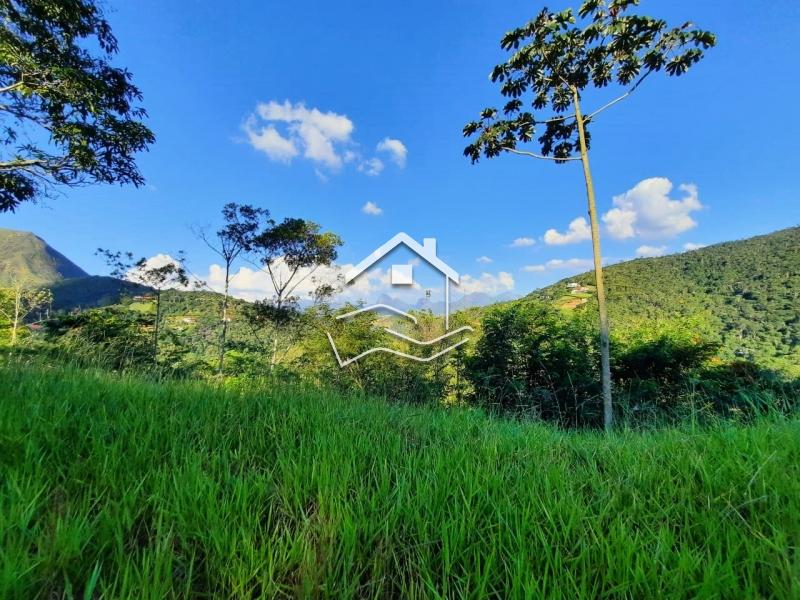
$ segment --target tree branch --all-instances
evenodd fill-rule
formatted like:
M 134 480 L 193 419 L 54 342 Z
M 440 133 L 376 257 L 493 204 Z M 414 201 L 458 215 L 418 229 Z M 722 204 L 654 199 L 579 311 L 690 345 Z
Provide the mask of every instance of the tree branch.
M 523 151 L 507 147 L 502 147 L 502 149 L 508 152 L 520 155 L 528 156 L 539 159 L 559 161 L 571 161 L 580 160 L 580 157 L 565 157 L 561 158 L 557 157 L 546 156 L 527 151 Z
M 49 165 L 48 161 L 41 159 L 21 159 L 5 162 L 0 162 L 0 171 L 7 170 L 12 170 L 35 166 L 46 167 Z
M 590 119 L 631 95 L 653 70 L 649 70 L 641 77 L 637 81 L 631 88 L 622 95 L 600 107 L 600 108 L 585 116 L 584 119 Z
M 320 265 L 316 265 L 311 269 L 303 276 L 287 291 L 287 295 L 291 295 L 297 287 L 301 284 L 318 269 Z M 289 281 L 286 285 L 288 286 Z
M 23 79 L 19 79 L 21 80 L 17 82 L 4 87 L 0 88 L 0 93 L 6 93 L 10 92 L 19 87 L 23 85 L 24 82 Z

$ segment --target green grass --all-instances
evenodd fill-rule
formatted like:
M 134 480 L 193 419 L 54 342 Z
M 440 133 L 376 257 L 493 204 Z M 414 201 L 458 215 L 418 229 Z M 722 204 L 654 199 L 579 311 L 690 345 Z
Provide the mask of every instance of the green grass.
M 221 597 L 510 598 L 800 597 L 800 421 L 773 419 L 747 427 L 722 424 L 710 431 L 668 430 L 645 433 L 565 433 L 539 424 L 496 421 L 473 411 L 388 406 L 379 401 L 285 388 L 271 391 L 226 391 L 189 383 L 156 383 L 94 372 L 7 363 L 0 373 L 0 598 L 102 597 L 115 598 Z

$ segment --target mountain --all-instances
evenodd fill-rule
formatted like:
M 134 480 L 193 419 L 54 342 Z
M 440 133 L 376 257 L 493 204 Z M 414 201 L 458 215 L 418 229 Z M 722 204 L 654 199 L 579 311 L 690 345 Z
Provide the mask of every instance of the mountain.
M 43 240 L 32 233 L 0 228 L 0 286 L 10 284 L 14 279 L 31 286 L 47 286 L 64 279 L 88 277 L 87 273 L 49 245 Z
M 145 294 L 151 292 L 151 288 L 141 285 L 106 276 L 88 276 L 84 277 L 65 279 L 53 283 L 48 286 L 53 294 L 53 310 L 68 310 L 98 307 L 117 303 L 123 295 L 132 295 Z
M 651 319 L 680 319 L 700 317 L 707 323 L 728 357 L 748 357 L 770 366 L 800 370 L 800 226 L 740 241 L 722 243 L 692 251 L 663 257 L 638 259 L 604 268 L 608 300 L 608 309 L 612 327 L 623 328 L 632 323 L 642 324 Z M 561 281 L 528 295 L 578 310 L 592 310 L 594 274 L 588 272 Z M 567 286 L 570 282 L 586 287 L 584 293 L 574 294 Z M 588 295 L 588 302 L 580 300 Z
M 0 287 L 10 285 L 17 280 L 30 287 L 46 287 L 52 291 L 54 299 L 52 309 L 57 310 L 68 310 L 76 308 L 86 308 L 107 305 L 118 301 L 123 291 L 129 294 L 147 292 L 149 288 L 119 280 L 111 277 L 91 276 L 78 266 L 33 233 L 0 228 Z

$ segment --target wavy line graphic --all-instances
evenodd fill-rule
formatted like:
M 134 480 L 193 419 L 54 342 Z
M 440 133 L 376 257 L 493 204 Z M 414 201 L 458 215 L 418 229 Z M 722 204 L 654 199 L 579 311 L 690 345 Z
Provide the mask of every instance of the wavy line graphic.
M 366 307 L 365 307 L 337 316 L 336 319 L 343 319 L 351 317 L 361 313 L 378 309 L 385 309 L 405 317 L 411 320 L 416 324 L 418 322 L 416 318 L 410 314 L 388 305 L 384 304 L 376 304 Z
M 469 326 L 463 326 L 459 328 L 431 340 L 425 341 L 417 340 L 411 337 L 388 328 L 383 328 L 386 332 L 397 337 L 418 345 L 425 346 L 431 345 L 452 336 L 465 331 L 474 332 L 473 328 Z
M 384 352 L 419 362 L 425 363 L 433 360 L 453 350 L 469 341 L 468 337 L 426 358 L 419 357 L 388 348 L 382 347 L 377 347 L 369 349 L 354 357 L 343 361 L 339 354 L 330 332 L 325 332 L 333 349 L 337 361 L 342 368 L 357 361 L 366 356 L 378 352 Z M 419 343 L 424 343 L 414 340 L 410 340 Z

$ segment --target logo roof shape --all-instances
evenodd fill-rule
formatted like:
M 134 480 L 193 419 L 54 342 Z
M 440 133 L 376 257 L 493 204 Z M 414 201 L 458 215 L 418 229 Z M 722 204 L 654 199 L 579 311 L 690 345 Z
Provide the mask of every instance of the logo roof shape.
M 424 239 L 424 244 L 420 244 L 404 232 L 400 232 L 375 250 L 351 270 L 347 274 L 344 281 L 348 284 L 381 259 L 399 245 L 403 244 L 432 266 L 438 270 L 457 285 L 459 282 L 459 274 L 436 255 L 436 248 L 435 239 L 431 238 Z

